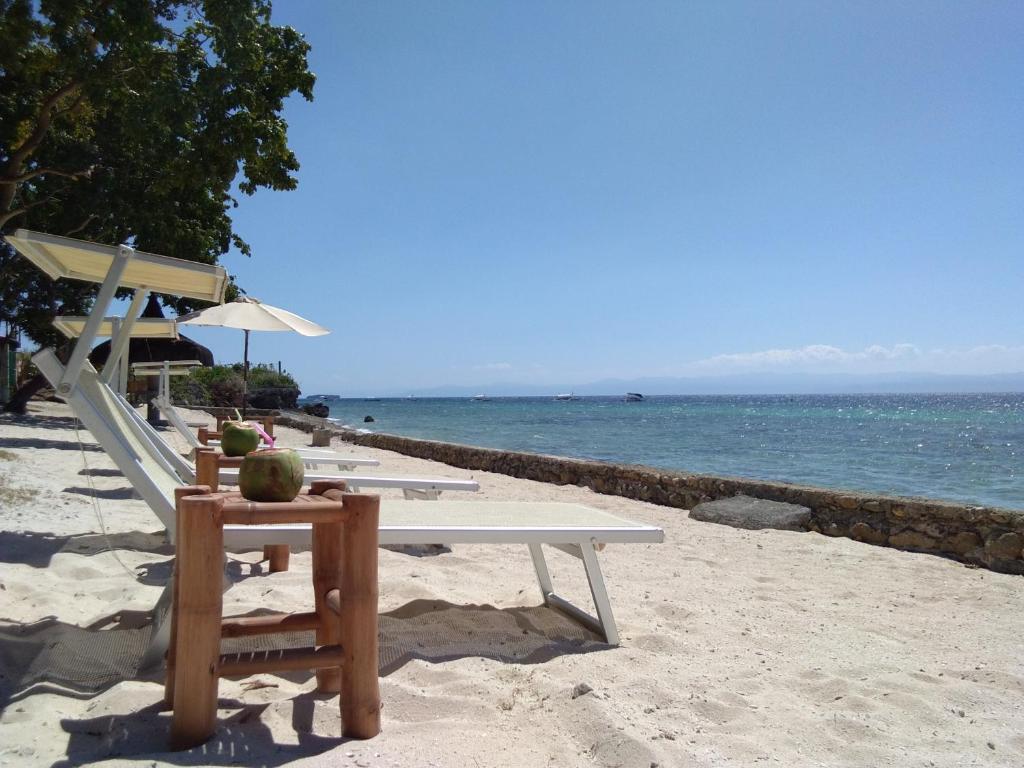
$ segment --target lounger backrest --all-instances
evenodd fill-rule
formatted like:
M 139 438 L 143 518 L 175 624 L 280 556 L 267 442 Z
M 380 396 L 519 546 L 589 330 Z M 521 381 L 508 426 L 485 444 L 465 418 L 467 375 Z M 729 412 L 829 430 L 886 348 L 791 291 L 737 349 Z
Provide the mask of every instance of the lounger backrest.
M 119 394 L 110 390 L 109 386 L 102 384 L 99 386 L 105 386 L 113 397 L 120 413 L 133 423 L 136 432 L 149 452 L 154 455 L 155 459 L 167 465 L 184 483 L 191 484 L 195 482 L 194 468 L 165 440 L 145 418 Z
M 153 400 L 167 420 L 192 447 L 196 448 L 202 445 L 198 438 L 191 430 L 181 415 L 167 398 L 163 397 L 158 397 Z
M 184 484 L 167 462 L 160 459 L 129 417 L 122 411 L 112 390 L 100 382 L 95 370 L 88 363 L 82 370 L 75 393 L 69 399 L 76 413 L 135 489 L 151 507 L 160 520 L 173 533 L 175 522 L 174 490 Z

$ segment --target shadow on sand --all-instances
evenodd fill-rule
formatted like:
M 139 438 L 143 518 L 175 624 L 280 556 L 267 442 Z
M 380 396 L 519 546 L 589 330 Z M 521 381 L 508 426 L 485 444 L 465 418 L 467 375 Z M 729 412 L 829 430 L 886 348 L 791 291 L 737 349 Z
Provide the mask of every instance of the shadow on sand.
M 70 486 L 62 489 L 62 492 L 76 494 L 88 497 L 109 500 L 127 500 L 134 499 L 139 497 L 131 486 L 111 489 L 100 489 L 85 487 Z
M 103 452 L 99 446 L 93 443 L 86 442 L 80 443 L 70 440 L 59 440 L 35 438 L 5 437 L 0 439 L 0 447 L 18 449 L 48 449 L 78 451 L 83 450 L 93 452 Z
M 0 563 L 22 564 L 38 568 L 48 568 L 54 555 L 63 552 L 86 556 L 93 556 L 112 549 L 150 552 L 163 555 L 172 556 L 174 551 L 163 532 L 152 533 L 136 532 L 113 533 L 106 535 L 95 533 L 68 535 L 58 535 L 46 532 L 20 531 L 16 532 L 0 530 Z
M 60 723 L 69 740 L 65 758 L 54 764 L 54 768 L 98 762 L 115 756 L 128 759 L 157 759 L 179 765 L 216 765 L 241 764 L 277 766 L 295 759 L 320 754 L 344 743 L 344 739 L 312 735 L 315 704 L 333 699 L 309 691 L 290 698 L 297 745 L 278 745 L 260 717 L 268 705 L 221 698 L 217 732 L 209 742 L 192 750 L 175 753 L 165 751 L 171 718 L 162 705 L 161 669 L 146 671 L 139 669 L 150 635 L 147 612 L 121 612 L 82 628 L 49 618 L 31 625 L 0 627 L 0 667 L 6 671 L 0 683 L 0 708 L 43 692 L 88 699 L 127 679 L 153 684 L 126 692 L 139 706 L 128 711 L 84 719 L 66 718 Z M 599 637 L 558 612 L 543 606 L 499 609 L 488 605 L 457 605 L 442 601 L 417 600 L 380 616 L 380 675 L 386 677 L 414 659 L 433 664 L 473 656 L 505 663 L 536 664 L 561 656 L 609 649 Z M 231 647 L 225 641 L 225 651 L 256 650 L 273 646 L 274 638 L 244 638 L 242 647 Z M 298 684 L 311 684 L 312 672 L 290 672 L 279 675 Z M 285 638 L 287 645 L 311 644 L 313 633 L 293 633 Z M 144 704 L 139 700 L 151 692 L 151 698 Z
M 57 429 L 62 430 L 74 429 L 79 423 L 76 417 L 70 416 L 51 416 L 31 414 L 0 413 L 0 423 L 8 423 L 29 428 Z

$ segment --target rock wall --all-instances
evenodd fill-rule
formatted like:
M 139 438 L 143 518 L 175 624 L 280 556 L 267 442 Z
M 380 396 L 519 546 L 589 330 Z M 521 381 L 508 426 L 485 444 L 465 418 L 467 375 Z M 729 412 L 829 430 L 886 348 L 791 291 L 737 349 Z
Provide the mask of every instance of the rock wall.
M 741 495 L 801 505 L 813 510 L 807 529 L 831 536 L 843 536 L 871 544 L 889 546 L 904 550 L 939 554 L 1007 573 L 1024 575 L 1024 511 L 973 506 L 916 498 L 876 495 L 738 478 L 686 473 L 646 467 L 475 447 L 375 433 L 365 434 L 333 427 L 342 440 L 473 470 L 480 470 L 556 484 L 584 486 L 599 492 L 688 510 L 700 502 Z M 308 431 L 325 426 L 324 421 L 297 413 L 280 416 L 276 422 Z

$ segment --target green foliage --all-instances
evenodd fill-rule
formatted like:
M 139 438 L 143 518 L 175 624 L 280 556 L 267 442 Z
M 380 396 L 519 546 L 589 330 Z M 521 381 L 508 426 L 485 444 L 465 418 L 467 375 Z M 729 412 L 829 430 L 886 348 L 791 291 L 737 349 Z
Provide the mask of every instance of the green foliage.
M 287 145 L 287 126 L 281 115 L 284 99 L 295 92 L 311 100 L 314 77 L 307 67 L 308 45 L 295 29 L 271 25 L 268 0 L 49 0 L 0 0 L 0 230 L 6 233 L 22 227 L 107 243 L 129 242 L 143 250 L 212 264 L 233 245 L 249 255 L 249 247 L 233 230 L 229 211 L 238 204 L 231 194 L 234 183 L 246 195 L 261 187 L 279 190 L 294 189 L 298 161 Z M 0 249 L 0 318 L 18 326 L 37 344 L 52 345 L 60 341 L 49 325 L 55 313 L 82 314 L 90 309 L 96 286 L 68 281 L 52 282 L 5 244 Z M 187 301 L 164 298 L 180 312 L 195 308 Z
M 220 365 L 193 369 L 188 376 L 171 377 L 171 395 L 174 402 L 183 405 L 200 405 L 240 407 L 243 389 L 242 364 L 238 363 L 231 365 Z M 249 379 L 249 389 L 250 393 L 257 389 L 281 387 L 299 389 L 296 380 L 288 373 L 278 373 L 276 369 L 258 366 L 250 368 Z
M 289 387 L 298 388 L 297 383 L 293 377 L 286 372 L 278 373 L 276 369 L 261 367 L 251 367 L 249 374 L 249 389 Z

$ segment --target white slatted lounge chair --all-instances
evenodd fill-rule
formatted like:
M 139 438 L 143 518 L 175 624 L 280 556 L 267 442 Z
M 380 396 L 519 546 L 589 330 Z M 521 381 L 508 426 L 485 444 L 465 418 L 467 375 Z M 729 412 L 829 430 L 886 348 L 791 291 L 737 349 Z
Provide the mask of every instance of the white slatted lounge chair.
M 174 490 L 184 484 L 165 455 L 159 453 L 123 409 L 109 385 L 113 370 L 97 376 L 85 357 L 119 285 L 137 289 L 127 317 L 112 340 L 111 354 L 119 358 L 128 342 L 128 332 L 150 290 L 210 301 L 222 301 L 226 275 L 222 268 L 143 254 L 124 246 L 115 248 L 21 230 L 6 239 L 53 278 L 67 277 L 102 283 L 93 311 L 65 367 L 50 348 L 42 350 L 32 359 L 173 536 L 175 525 Z M 628 521 L 581 505 L 520 502 L 435 502 L 384 501 L 381 510 L 381 543 L 500 543 L 529 545 L 538 581 L 546 604 L 566 611 L 601 631 L 609 644 L 618 644 L 618 636 L 597 558 L 597 545 L 604 543 L 656 543 L 664 540 L 661 529 Z M 579 557 L 584 563 L 598 615 L 594 619 L 554 593 L 540 544 L 545 543 Z M 225 548 L 250 551 L 269 545 L 310 546 L 310 526 L 269 526 L 224 526 Z M 148 660 L 157 661 L 166 647 L 170 623 L 163 621 L 170 603 L 168 586 L 154 613 L 154 640 Z
M 662 529 L 626 520 L 579 504 L 531 502 L 461 502 L 445 501 L 419 502 L 384 500 L 381 507 L 380 543 L 385 544 L 528 544 L 544 602 L 569 614 L 601 634 L 614 646 L 619 640 L 609 600 L 597 558 L 598 545 L 609 543 L 657 543 L 663 541 Z M 129 407 L 101 382 L 90 366 L 80 373 L 72 404 L 77 415 L 172 534 L 174 530 L 174 489 L 187 484 L 176 472 L 168 454 L 154 451 L 141 426 L 150 426 Z M 555 593 L 541 547 L 543 543 L 568 553 L 583 561 L 597 613 L 596 619 Z M 225 526 L 225 547 L 233 551 L 246 551 L 274 545 L 308 548 L 312 531 L 308 525 L 277 525 L 273 526 Z M 60 363 L 49 349 L 34 358 L 44 375 L 58 377 Z M 170 597 L 165 595 L 157 609 L 157 617 L 161 619 Z M 158 641 L 166 643 L 166 627 Z M 162 645 L 153 653 L 163 653 Z

